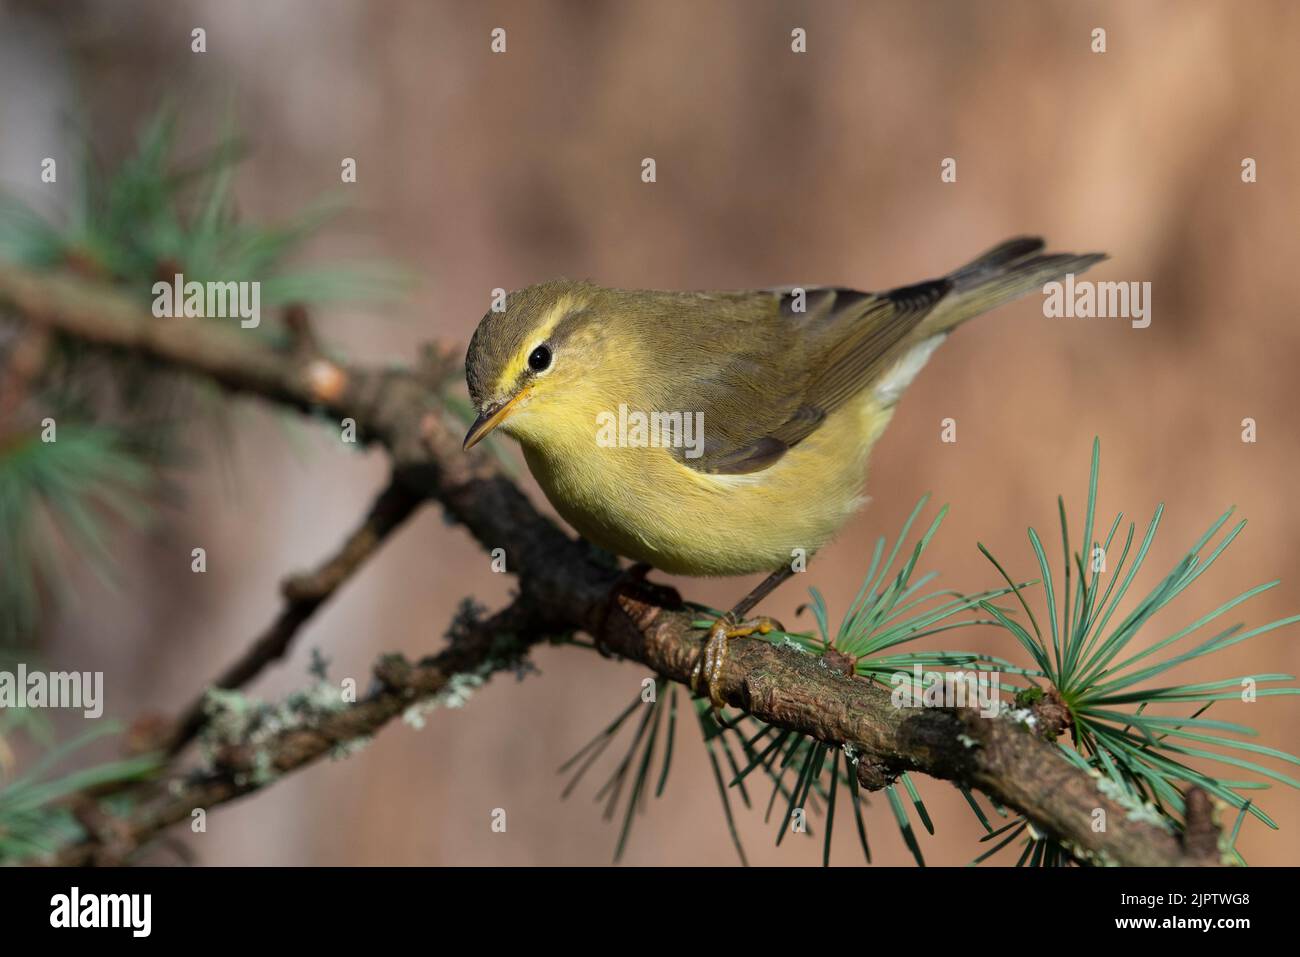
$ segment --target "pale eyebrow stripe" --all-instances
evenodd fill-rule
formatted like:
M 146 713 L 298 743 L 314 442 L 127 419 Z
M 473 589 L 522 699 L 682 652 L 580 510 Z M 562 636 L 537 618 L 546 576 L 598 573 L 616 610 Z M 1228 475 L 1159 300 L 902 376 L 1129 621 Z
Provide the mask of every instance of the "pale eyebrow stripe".
M 566 293 L 552 305 L 544 321 L 539 327 L 535 335 L 525 342 L 519 354 L 514 356 L 501 375 L 501 380 L 498 384 L 497 392 L 515 383 L 526 365 L 528 355 L 538 342 L 547 340 L 555 328 L 573 309 L 578 303 L 572 294 Z

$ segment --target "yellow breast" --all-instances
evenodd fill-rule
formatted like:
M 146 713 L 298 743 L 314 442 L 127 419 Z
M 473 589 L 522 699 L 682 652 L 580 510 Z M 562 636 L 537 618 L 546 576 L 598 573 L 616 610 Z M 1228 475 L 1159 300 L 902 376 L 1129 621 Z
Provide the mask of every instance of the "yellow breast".
M 580 534 L 601 547 L 669 573 L 702 576 L 723 576 L 772 571 L 789 563 L 800 549 L 809 557 L 828 542 L 865 499 L 861 495 L 869 452 L 893 413 L 868 392 L 832 413 L 818 430 L 765 470 L 745 475 L 713 475 L 696 472 L 662 448 L 602 446 L 597 443 L 597 423 L 586 415 L 561 420 L 549 415 L 544 435 L 532 427 L 517 430 L 528 466 L 555 508 Z M 570 408 L 592 408 L 588 403 L 573 403 Z

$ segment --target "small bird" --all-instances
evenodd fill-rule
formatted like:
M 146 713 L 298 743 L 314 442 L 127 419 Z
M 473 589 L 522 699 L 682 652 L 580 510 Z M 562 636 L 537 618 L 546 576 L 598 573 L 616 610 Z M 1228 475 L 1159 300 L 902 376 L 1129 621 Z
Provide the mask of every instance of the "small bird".
M 862 503 L 868 457 L 901 395 L 945 336 L 964 321 L 1106 258 L 1103 254 L 1044 254 L 1041 238 L 1011 239 L 943 277 L 875 294 L 832 286 L 728 292 L 681 292 L 608 289 L 588 282 L 555 280 L 508 294 L 505 309 L 485 314 L 471 339 L 466 359 L 467 385 L 478 416 L 464 439 L 467 450 L 498 427 L 518 440 L 529 468 L 553 506 L 584 538 L 641 565 L 690 576 L 729 576 L 764 571 L 772 574 L 711 628 L 695 674 L 719 707 L 718 684 L 729 638 L 773 629 L 771 619 L 743 620 L 753 605 L 791 574 L 794 556 L 811 556 L 834 536 Z

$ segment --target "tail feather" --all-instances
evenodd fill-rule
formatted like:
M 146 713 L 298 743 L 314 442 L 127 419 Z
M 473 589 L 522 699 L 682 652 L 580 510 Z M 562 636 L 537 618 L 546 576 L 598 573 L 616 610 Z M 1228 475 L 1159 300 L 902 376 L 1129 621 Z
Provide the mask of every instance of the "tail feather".
M 958 291 L 968 288 L 999 274 L 1005 273 L 1008 269 L 1042 251 L 1046 245 L 1041 237 L 1017 237 L 1003 242 L 947 276 Z
M 1108 257 L 1103 253 L 1073 254 L 1068 253 L 1042 254 L 1043 240 L 1036 237 L 1019 237 L 1003 243 L 945 277 L 951 289 L 921 324 L 921 337 L 948 332 L 962 322 L 1000 306 L 1070 273 L 1079 274 Z

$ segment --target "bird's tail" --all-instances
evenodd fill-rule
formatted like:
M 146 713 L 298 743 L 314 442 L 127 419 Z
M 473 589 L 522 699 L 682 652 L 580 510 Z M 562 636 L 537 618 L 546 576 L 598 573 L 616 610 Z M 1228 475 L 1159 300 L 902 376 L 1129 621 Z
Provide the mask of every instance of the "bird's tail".
M 1036 237 L 1018 237 L 1002 243 L 944 278 L 950 289 L 921 324 L 920 332 L 923 337 L 946 332 L 968 319 L 993 309 L 1070 273 L 1079 274 L 1106 257 L 1105 253 L 1071 254 L 1043 254 L 1044 241 Z

